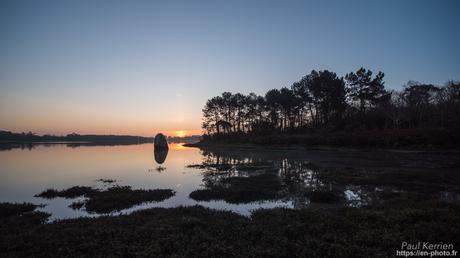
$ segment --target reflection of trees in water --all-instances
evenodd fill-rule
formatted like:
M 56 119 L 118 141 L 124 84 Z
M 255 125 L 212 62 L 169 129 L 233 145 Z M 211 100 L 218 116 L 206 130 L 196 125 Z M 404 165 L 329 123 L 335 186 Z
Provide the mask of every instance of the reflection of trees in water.
M 245 155 L 236 151 L 232 152 L 202 150 L 203 159 L 202 168 L 206 170 L 203 174 L 203 180 L 204 186 L 208 189 L 214 189 L 220 187 L 232 187 L 232 185 L 226 184 L 226 178 L 237 177 L 248 178 L 247 182 L 254 182 L 249 179 L 262 174 L 270 174 L 274 175 L 273 179 L 281 182 L 281 190 L 273 189 L 278 192 L 279 199 L 288 201 L 292 201 L 295 207 L 304 207 L 310 202 L 307 193 L 319 189 L 332 189 L 331 184 L 323 181 L 319 175 L 320 171 L 316 166 L 304 160 L 295 160 L 286 158 L 278 159 L 274 159 L 255 152 L 253 153 L 244 152 Z
M 292 201 L 295 208 L 299 208 L 306 207 L 309 203 L 308 193 L 317 190 L 325 188 L 328 184 L 324 182 L 320 179 L 319 173 L 319 169 L 314 165 L 308 162 L 300 160 L 295 160 L 283 159 L 279 165 L 279 174 L 285 187 L 284 186 L 285 195 L 287 199 Z
M 288 188 L 295 192 L 301 189 L 309 188 L 311 190 L 315 190 L 326 187 L 331 188 L 331 185 L 324 182 L 320 179 L 320 175 L 319 168 L 313 164 L 305 161 L 299 160 L 294 160 L 284 159 L 280 162 L 279 169 L 279 174 L 283 181 L 287 183 Z
M 284 190 L 287 191 L 286 196 L 294 202 L 294 207 L 298 208 L 306 206 L 310 201 L 309 194 L 313 192 L 328 193 L 350 206 L 361 206 L 378 204 L 380 201 L 380 194 L 383 192 L 391 192 L 395 190 L 394 187 L 377 187 L 374 185 L 356 185 L 335 181 L 329 170 L 327 174 L 325 169 L 304 160 L 295 160 L 283 159 L 280 163 L 279 169 L 281 178 L 285 186 Z
M 49 147 L 56 145 L 54 144 L 45 144 L 25 143 L 0 143 L 0 151 L 7 151 L 15 149 L 19 149 L 24 150 L 24 149 L 31 150 L 38 146 L 39 145 Z
M 379 195 L 382 191 L 387 190 L 391 191 L 394 189 L 384 189 L 368 185 L 354 185 L 335 180 L 333 173 L 325 173 L 325 168 L 319 167 L 305 159 L 283 157 L 279 152 L 276 156 L 271 156 L 266 153 L 262 153 L 247 151 L 207 150 L 202 150 L 203 162 L 199 167 L 205 170 L 203 174 L 203 182 L 206 189 L 214 189 L 226 187 L 232 187 L 228 179 L 233 177 L 244 178 L 253 178 L 262 174 L 271 174 L 276 176 L 275 179 L 281 181 L 281 190 L 277 189 L 279 199 L 292 202 L 294 207 L 298 208 L 305 207 L 312 202 L 335 202 L 344 203 L 354 206 L 359 206 L 373 204 L 379 201 Z M 257 183 L 257 180 L 253 180 L 247 179 L 248 183 Z M 313 192 L 316 196 L 311 196 Z
M 251 153 L 246 152 L 242 153 L 237 151 L 221 150 L 222 151 L 216 150 L 201 149 L 201 154 L 203 157 L 203 164 L 208 164 L 223 165 L 221 166 L 229 165 L 248 164 L 252 163 L 263 162 L 262 157 L 258 157 L 255 155 L 251 155 Z

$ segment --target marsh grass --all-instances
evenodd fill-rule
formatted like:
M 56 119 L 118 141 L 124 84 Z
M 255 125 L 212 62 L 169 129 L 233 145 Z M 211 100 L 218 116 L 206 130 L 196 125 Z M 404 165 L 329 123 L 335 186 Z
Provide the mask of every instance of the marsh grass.
M 402 241 L 425 241 L 451 243 L 456 247 L 460 245 L 460 206 L 451 204 L 439 203 L 435 206 L 427 206 L 416 208 L 387 208 L 383 209 L 359 208 L 302 209 L 298 210 L 284 209 L 256 210 L 249 218 L 231 212 L 211 210 L 203 207 L 154 208 L 135 212 L 128 215 L 62 220 L 46 224 L 30 217 L 16 215 L 0 219 L 0 247 L 3 257 L 97 257 L 101 256 L 116 257 L 268 257 L 391 257 L 400 248 Z
M 150 190 L 138 189 L 134 190 L 127 186 L 115 186 L 103 191 L 98 191 L 88 195 L 88 199 L 85 203 L 86 212 L 105 213 L 121 210 L 132 207 L 132 206 L 146 202 L 157 202 L 162 201 L 171 197 L 176 193 L 172 190 L 168 189 L 158 189 Z
M 332 191 L 324 190 L 315 190 L 313 191 L 308 191 L 306 194 L 310 201 L 316 203 L 337 203 L 341 201 L 343 199 L 339 194 Z
M 63 190 L 60 191 L 55 189 L 48 189 L 34 196 L 36 197 L 40 197 L 48 199 L 57 198 L 55 197 L 71 198 L 75 198 L 81 196 L 85 196 L 93 194 L 97 192 L 98 192 L 98 190 L 88 186 L 75 186 L 70 188 Z
M 31 212 L 32 212 L 39 206 L 29 203 L 0 203 L 0 217 L 3 218 L 7 217 L 20 215 L 24 213 Z
M 117 182 L 116 180 L 108 178 L 101 178 L 94 181 L 99 182 L 106 184 L 113 184 Z
M 36 195 L 38 197 L 48 198 L 49 199 L 59 197 L 70 198 L 74 198 L 82 196 L 87 198 L 85 200 L 72 203 L 70 207 L 74 209 L 80 209 L 84 207 L 88 213 L 108 213 L 132 207 L 132 206 L 146 202 L 157 202 L 162 201 L 171 197 L 176 193 L 172 190 L 168 189 L 157 189 L 151 190 L 137 189 L 133 190 L 130 186 L 120 186 L 116 185 L 103 190 L 85 186 L 76 186 L 63 190 L 48 189 L 41 193 Z
M 225 178 L 219 181 L 219 184 L 210 186 L 206 189 L 202 189 L 196 190 L 190 193 L 190 198 L 199 201 L 223 200 L 229 203 L 246 203 L 264 200 L 272 200 L 279 199 L 281 196 L 282 184 L 278 177 L 273 174 L 267 173 L 259 175 L 246 177 L 231 177 Z

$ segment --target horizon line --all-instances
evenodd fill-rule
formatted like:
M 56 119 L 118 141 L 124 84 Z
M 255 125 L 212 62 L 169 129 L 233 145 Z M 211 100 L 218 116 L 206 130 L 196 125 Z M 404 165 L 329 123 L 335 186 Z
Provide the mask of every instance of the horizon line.
M 150 135 L 142 134 L 118 133 L 80 133 L 76 132 L 66 133 L 38 133 L 31 130 L 21 131 L 15 131 L 4 129 L 0 129 L 0 132 L 7 132 L 15 134 L 27 134 L 31 133 L 37 136 L 50 136 L 63 137 L 75 134 L 75 135 L 79 135 L 83 136 L 87 135 L 106 136 L 121 136 L 144 137 L 155 137 L 156 134 L 161 133 L 168 137 L 178 137 L 182 138 L 185 137 L 200 136 L 204 133 L 195 133 L 198 131 L 202 131 L 201 129 L 181 130 L 165 130 L 161 131 L 161 130 L 155 132 Z M 187 134 L 187 132 L 196 132 L 194 133 Z

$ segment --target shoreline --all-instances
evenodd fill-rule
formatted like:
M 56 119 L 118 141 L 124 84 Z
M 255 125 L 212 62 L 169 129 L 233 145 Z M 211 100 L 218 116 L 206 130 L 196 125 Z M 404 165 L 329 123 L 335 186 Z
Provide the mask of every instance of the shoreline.
M 192 144 L 183 145 L 189 147 L 206 147 L 247 146 L 251 147 L 258 146 L 289 148 L 323 149 L 338 148 L 366 150 L 393 150 L 416 151 L 460 151 L 460 138 L 455 129 L 426 128 L 422 129 L 377 130 L 348 131 L 297 133 L 274 133 L 267 135 L 250 134 L 241 132 L 239 133 L 204 135 L 202 141 Z
M 245 143 L 212 142 L 198 142 L 196 143 L 187 143 L 183 144 L 184 147 L 195 148 L 231 148 L 254 149 L 278 149 L 293 150 L 297 149 L 308 150 L 321 150 L 325 151 L 329 150 L 338 151 L 342 150 L 345 151 L 375 151 L 398 152 L 411 152 L 415 153 L 426 152 L 454 153 L 460 153 L 460 148 L 437 148 L 429 147 L 431 148 L 413 147 L 402 147 L 398 148 L 390 147 L 381 147 L 359 146 L 346 146 L 324 145 L 313 145 L 291 144 L 267 144 Z

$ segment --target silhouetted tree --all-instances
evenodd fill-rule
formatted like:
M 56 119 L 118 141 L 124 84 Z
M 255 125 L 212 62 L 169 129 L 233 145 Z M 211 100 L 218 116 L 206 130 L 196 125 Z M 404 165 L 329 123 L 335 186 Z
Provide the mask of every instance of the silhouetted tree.
M 300 109 L 308 112 L 308 116 L 316 128 L 326 124 L 330 124 L 338 121 L 341 119 L 346 106 L 345 99 L 345 84 L 342 78 L 340 78 L 334 73 L 326 70 L 317 72 L 314 69 L 310 74 L 302 78 L 302 80 L 293 84 L 292 87 L 294 94 L 298 99 L 297 103 L 303 106 Z
M 384 73 L 380 72 L 372 79 L 372 71 L 365 69 L 361 67 L 358 71 L 349 73 L 345 77 L 346 82 L 347 80 L 348 87 L 347 89 L 350 99 L 359 103 L 359 109 L 362 114 L 365 114 L 366 109 L 374 107 L 377 104 L 383 101 L 388 100 L 389 94 L 384 88 Z
M 308 80 L 304 78 L 298 82 L 294 82 L 292 86 L 291 87 L 292 91 L 298 101 L 298 108 L 296 109 L 298 118 L 298 123 L 299 127 L 304 127 L 306 123 L 311 117 L 313 112 L 312 109 L 312 97 L 309 91 L 309 89 L 307 85 Z
M 429 113 L 434 112 L 433 106 L 437 103 L 435 102 L 437 94 L 442 90 L 434 85 L 428 84 L 422 84 L 413 81 L 409 81 L 405 87 L 402 93 L 402 97 L 406 104 L 409 112 L 410 120 L 410 126 L 412 127 L 420 125 L 423 123 L 427 125 Z
M 268 112 L 269 110 L 270 121 L 275 128 L 278 127 L 279 112 L 281 105 L 280 103 L 281 99 L 281 94 L 279 90 L 277 89 L 272 89 L 267 92 L 265 96 Z
M 293 83 L 290 88 L 270 89 L 263 97 L 254 93 L 246 94 L 225 92 L 208 100 L 203 109 L 203 121 L 202 126 L 208 134 L 226 135 L 231 134 L 259 134 L 299 132 L 312 129 L 336 129 L 344 128 L 391 129 L 422 127 L 443 127 L 458 128 L 460 121 L 460 82 L 449 82 L 443 87 L 409 81 L 401 92 L 384 90 L 384 74 L 379 71 L 374 78 L 371 71 L 360 67 L 358 71 L 349 73 L 344 77 L 338 77 L 336 73 L 327 70 L 321 71 L 312 71 L 299 81 Z M 24 135 L 24 137 L 33 137 L 33 135 Z

